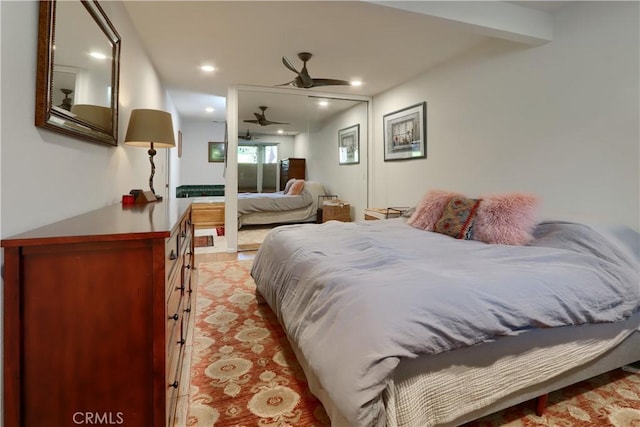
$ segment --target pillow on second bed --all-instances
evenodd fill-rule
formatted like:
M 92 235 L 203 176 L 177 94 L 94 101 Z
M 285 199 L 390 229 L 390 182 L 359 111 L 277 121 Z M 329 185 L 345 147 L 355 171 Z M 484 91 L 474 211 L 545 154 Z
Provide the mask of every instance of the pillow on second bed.
M 296 179 L 294 178 L 290 178 L 285 185 L 283 192 L 284 194 L 288 194 L 288 191 L 289 193 L 291 187 L 295 181 Z
M 297 195 L 301 194 L 303 189 L 304 189 L 305 181 L 301 179 L 296 179 L 295 181 L 290 188 L 287 194 L 288 195 Z

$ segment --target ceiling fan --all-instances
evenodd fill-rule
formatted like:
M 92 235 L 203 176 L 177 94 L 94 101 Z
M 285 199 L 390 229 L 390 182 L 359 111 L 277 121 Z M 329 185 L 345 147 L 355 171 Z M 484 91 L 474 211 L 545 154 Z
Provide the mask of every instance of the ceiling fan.
M 339 85 L 350 85 L 350 82 L 343 80 L 320 78 L 311 78 L 307 70 L 306 63 L 311 59 L 312 54 L 307 52 L 298 53 L 298 57 L 303 63 L 303 68 L 299 71 L 297 70 L 288 58 L 282 56 L 282 61 L 286 68 L 292 71 L 298 75 L 295 79 L 288 83 L 279 86 L 284 86 L 289 85 L 300 88 L 309 88 L 322 86 Z
M 238 137 L 244 140 L 249 141 L 255 139 L 260 139 L 260 137 L 256 136 L 253 134 L 251 134 L 249 129 L 247 129 L 247 131 L 245 135 L 239 135 Z
M 291 123 L 279 122 L 273 121 L 266 119 L 265 115 L 265 111 L 268 107 L 264 106 L 260 106 L 259 109 L 263 112 L 261 113 L 257 113 L 253 112 L 256 118 L 255 120 L 242 120 L 244 121 L 242 122 L 259 124 L 261 126 L 266 126 L 274 124 L 280 124 L 287 125 Z

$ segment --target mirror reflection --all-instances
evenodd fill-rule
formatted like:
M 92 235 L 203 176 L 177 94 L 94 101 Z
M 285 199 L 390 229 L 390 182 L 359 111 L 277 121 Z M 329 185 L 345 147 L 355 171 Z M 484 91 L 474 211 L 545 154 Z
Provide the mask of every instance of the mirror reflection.
M 40 39 L 40 48 L 49 50 L 47 57 L 52 58 L 52 64 L 39 61 L 37 97 L 42 98 L 37 100 L 36 125 L 86 139 L 113 145 L 117 145 L 117 117 L 118 69 L 120 38 L 97 2 L 63 1 L 41 2 L 41 17 L 48 17 L 47 25 L 51 30 L 47 31 L 41 18 Z
M 360 100 L 345 99 L 343 95 L 310 96 L 304 93 L 299 94 L 238 90 L 238 192 L 267 192 L 282 191 L 288 180 L 292 177 L 315 181 L 323 185 L 327 194 L 337 195 L 340 200 L 350 202 L 352 219 L 361 218 L 367 205 L 367 156 L 368 102 Z M 358 161 L 340 162 L 341 143 L 343 152 L 347 147 L 358 152 Z M 348 131 L 358 127 L 358 147 L 353 134 Z M 298 177 L 301 166 L 304 176 Z

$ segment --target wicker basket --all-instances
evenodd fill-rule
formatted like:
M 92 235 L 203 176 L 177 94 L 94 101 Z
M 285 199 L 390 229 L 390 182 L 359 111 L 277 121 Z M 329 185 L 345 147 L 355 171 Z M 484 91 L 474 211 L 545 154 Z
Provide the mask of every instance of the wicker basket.
M 323 202 L 322 207 L 322 223 L 331 220 L 335 220 L 345 222 L 351 222 L 351 213 L 350 204 L 346 202 L 339 200 L 332 200 Z

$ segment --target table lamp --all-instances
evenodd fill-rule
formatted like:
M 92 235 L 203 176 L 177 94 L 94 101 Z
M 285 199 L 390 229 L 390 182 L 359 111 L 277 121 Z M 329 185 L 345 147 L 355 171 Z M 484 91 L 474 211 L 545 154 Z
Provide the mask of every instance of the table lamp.
M 168 148 L 175 147 L 175 142 L 171 114 L 163 111 L 150 109 L 137 109 L 132 110 L 124 143 L 133 146 L 146 147 L 150 147 L 148 151 L 151 168 L 151 174 L 149 180 L 149 186 L 157 201 L 163 198 L 156 195 L 153 185 L 153 179 L 155 172 L 155 167 L 153 159 L 156 153 L 155 148 Z

